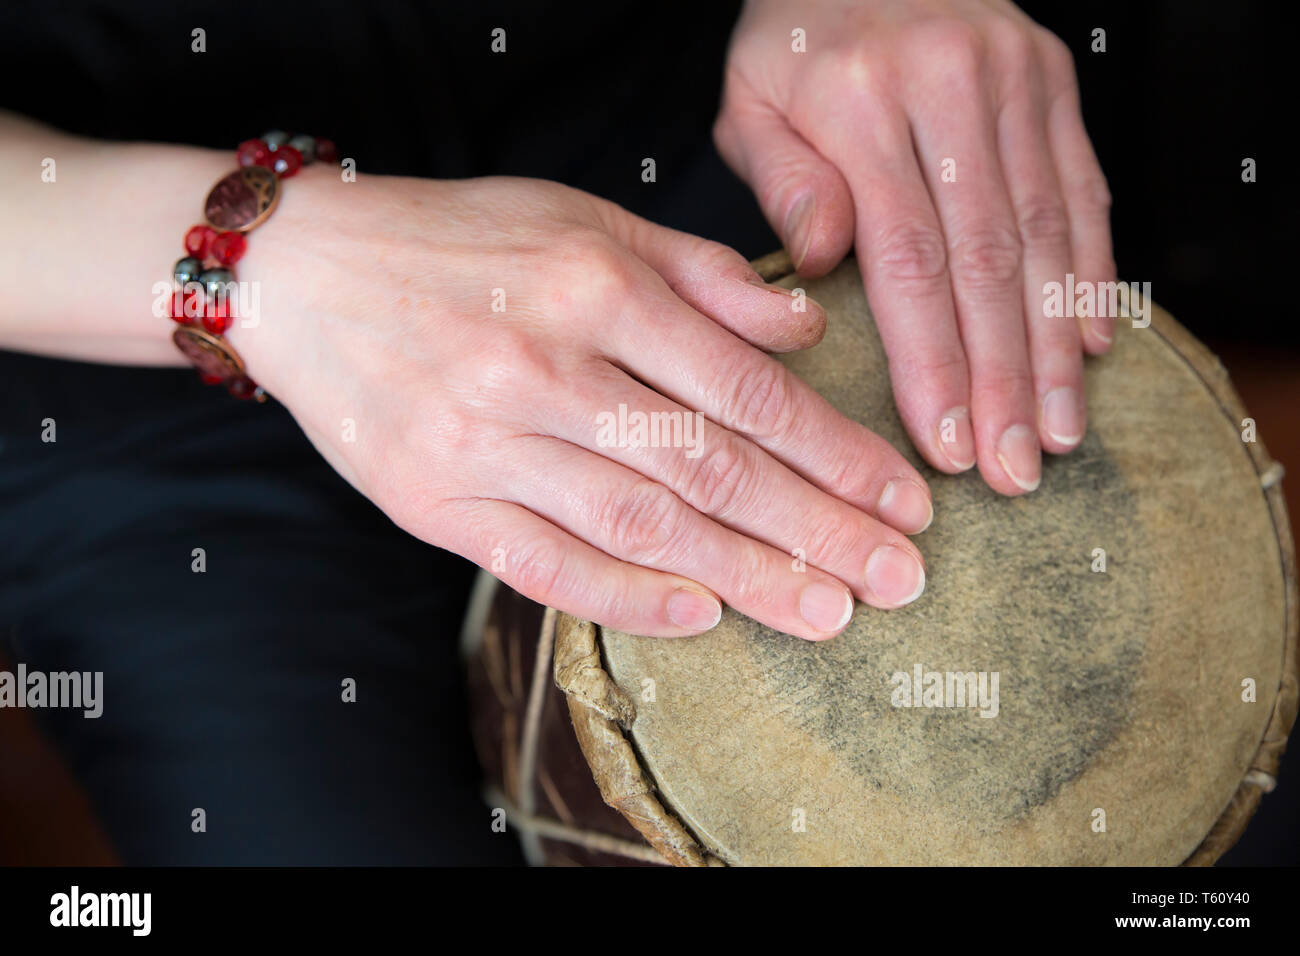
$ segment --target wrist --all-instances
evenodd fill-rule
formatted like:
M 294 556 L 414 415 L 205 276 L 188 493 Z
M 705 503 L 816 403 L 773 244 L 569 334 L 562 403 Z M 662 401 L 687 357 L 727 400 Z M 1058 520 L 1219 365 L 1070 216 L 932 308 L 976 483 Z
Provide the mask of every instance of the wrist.
M 174 293 L 171 310 L 173 342 L 195 367 L 204 383 L 223 386 L 234 397 L 261 401 L 274 386 L 248 364 L 250 356 L 263 369 L 275 369 L 285 353 L 274 346 L 285 341 L 283 333 L 265 334 L 264 310 L 280 317 L 302 313 L 292 294 L 302 285 L 294 268 L 273 250 L 294 249 L 293 237 L 304 230 L 309 203 L 286 201 L 286 195 L 309 192 L 312 181 L 321 182 L 336 159 L 332 142 L 276 131 L 240 143 L 234 161 L 206 192 L 201 220 L 185 232 L 182 255 L 173 265 Z M 318 147 L 322 161 L 314 177 L 306 170 L 317 158 Z M 260 248 L 272 250 L 269 255 L 248 254 Z
M 321 320 L 333 306 L 330 292 L 337 289 L 347 238 L 338 227 L 348 219 L 344 208 L 357 184 L 343 181 L 337 166 L 321 164 L 304 169 L 285 184 L 273 215 L 248 235 L 248 249 L 238 265 L 241 296 L 249 305 L 249 314 L 237 317 L 225 335 L 243 359 L 249 375 L 270 394 L 282 400 L 320 359 Z

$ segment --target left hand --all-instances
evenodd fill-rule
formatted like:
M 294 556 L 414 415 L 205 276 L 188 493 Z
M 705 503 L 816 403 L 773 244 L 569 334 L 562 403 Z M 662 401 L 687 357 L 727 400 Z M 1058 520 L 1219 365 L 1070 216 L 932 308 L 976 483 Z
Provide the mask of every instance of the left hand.
M 1082 122 L 1072 58 L 1066 45 L 1005 0 L 832 0 L 810 4 L 750 0 L 734 32 L 715 138 L 724 159 L 748 182 L 802 275 L 823 276 L 855 245 L 868 297 L 889 359 L 897 406 L 917 450 L 936 469 L 954 474 L 976 464 L 990 487 L 1008 496 L 1034 490 L 1041 478 L 1041 450 L 1064 454 L 1080 444 L 1086 427 L 1081 353 L 1102 354 L 1112 341 L 1114 317 L 1076 319 L 1044 314 L 1045 282 L 1114 282 L 1107 186 Z M 803 29 L 807 52 L 795 52 L 794 30 Z

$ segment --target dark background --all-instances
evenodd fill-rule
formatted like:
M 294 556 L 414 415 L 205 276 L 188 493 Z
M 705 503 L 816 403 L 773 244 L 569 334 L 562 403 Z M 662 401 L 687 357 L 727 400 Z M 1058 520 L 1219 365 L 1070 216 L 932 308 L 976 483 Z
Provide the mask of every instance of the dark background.
M 653 220 L 726 242 L 753 258 L 779 246 L 748 191 L 723 167 L 710 142 L 725 47 L 739 4 L 424 4 L 377 1 L 283 4 L 232 0 L 202 6 L 151 1 L 108 3 L 7 0 L 0 9 L 0 104 L 70 131 L 99 137 L 195 143 L 224 149 L 273 127 L 330 135 L 364 172 L 450 177 L 503 173 L 556 179 L 612 199 Z M 1282 136 L 1294 116 L 1293 54 L 1282 49 L 1278 3 L 1120 0 L 1088 3 L 1025 3 L 1028 13 L 1063 37 L 1076 54 L 1086 122 L 1113 191 L 1115 248 L 1121 279 L 1152 282 L 1154 297 L 1224 358 L 1273 455 L 1289 465 L 1292 515 L 1300 461 L 1296 386 L 1300 338 L 1284 288 L 1292 273 L 1295 199 Z M 0 354 L 0 382 L 40 380 L 46 389 L 113 394 L 143 394 L 181 373 L 106 369 Z M 1225 863 L 1297 861 L 1300 775 L 1293 752 L 1280 790 L 1265 799 L 1260 814 Z M 198 25 L 208 30 L 207 54 L 190 54 L 189 32 Z M 490 30 L 507 29 L 508 56 L 489 52 Z M 658 183 L 640 182 L 640 160 L 656 157 Z M 1093 27 L 1107 30 L 1107 53 L 1089 52 Z M 1259 182 L 1241 183 L 1241 161 L 1256 158 Z M 86 262 L 103 237 L 87 236 Z

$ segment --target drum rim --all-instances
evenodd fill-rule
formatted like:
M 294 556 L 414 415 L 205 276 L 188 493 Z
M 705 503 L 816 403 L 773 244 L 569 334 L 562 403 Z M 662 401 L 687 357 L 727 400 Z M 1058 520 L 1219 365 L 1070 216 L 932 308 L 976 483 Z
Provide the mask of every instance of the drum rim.
M 605 802 L 622 814 L 670 864 L 678 865 L 728 865 L 709 851 L 688 824 L 657 798 L 652 775 L 642 762 L 630 733 L 636 707 L 604 668 L 600 626 L 562 613 L 546 615 L 539 637 L 542 647 L 553 648 L 554 682 L 564 691 L 577 739 Z M 1281 485 L 1283 467 L 1269 456 L 1263 442 L 1243 443 L 1260 480 L 1282 561 L 1285 609 L 1282 665 L 1272 712 L 1254 756 L 1235 791 L 1202 841 L 1181 865 L 1210 866 L 1239 840 L 1263 796 L 1275 788 L 1280 761 L 1296 719 L 1300 690 L 1300 596 L 1297 591 L 1296 551 Z M 1249 416 L 1219 359 L 1161 307 L 1153 307 L 1150 327 L 1190 367 L 1234 424 Z M 764 280 L 772 283 L 795 273 L 789 254 L 779 251 L 755 260 L 751 265 Z

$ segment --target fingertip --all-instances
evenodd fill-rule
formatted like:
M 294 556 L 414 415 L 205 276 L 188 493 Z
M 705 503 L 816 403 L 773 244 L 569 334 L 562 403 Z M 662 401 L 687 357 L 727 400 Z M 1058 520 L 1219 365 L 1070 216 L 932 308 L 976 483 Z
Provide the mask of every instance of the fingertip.
M 903 607 L 917 600 L 925 590 L 926 582 L 925 568 L 918 551 L 913 547 L 900 544 L 883 544 L 874 550 L 868 558 L 865 570 L 865 582 L 872 598 L 871 604 L 879 608 L 889 610 Z
M 852 246 L 854 226 L 854 216 L 850 194 L 842 181 L 838 185 L 822 184 L 819 193 L 811 191 L 803 196 L 791 207 L 787 223 L 799 222 L 798 227 L 791 226 L 783 231 L 786 247 L 797 274 L 802 278 L 811 279 L 824 277 L 843 260 Z
M 787 251 L 797 271 L 802 267 L 808 254 L 812 239 L 817 207 L 815 194 L 810 190 L 797 197 L 787 211 L 782 230 Z
M 1055 455 L 1066 455 L 1075 452 L 1082 442 L 1083 434 L 1070 441 L 1062 441 L 1052 434 L 1042 431 L 1039 436 L 1043 452 Z
M 798 604 L 799 615 L 810 630 L 806 634 L 797 635 L 812 641 L 827 640 L 842 632 L 851 619 L 854 611 L 854 599 L 849 589 L 841 583 L 816 580 L 805 585 L 799 595 Z
M 1051 389 L 1041 401 L 1039 435 L 1043 450 L 1056 454 L 1063 454 L 1074 450 L 1082 441 L 1086 427 L 1086 411 L 1081 394 L 1074 387 L 1065 386 Z
M 875 516 L 904 535 L 922 534 L 931 524 L 934 517 L 932 498 L 927 487 L 909 478 L 895 477 L 887 483 L 878 501 Z
M 1010 496 L 1018 496 L 1035 491 L 1041 483 L 1041 448 L 1036 430 L 1027 424 L 1017 424 L 1006 428 L 997 441 L 993 456 L 996 462 L 996 469 L 987 467 L 981 462 L 981 473 L 992 488 L 1002 494 Z
M 767 295 L 755 302 L 755 309 L 768 314 L 772 321 L 755 329 L 750 341 L 767 351 L 779 353 L 798 351 L 817 345 L 826 334 L 827 318 L 824 307 L 801 290 L 793 290 L 766 282 L 755 274 L 748 281 L 753 286 Z
M 1113 345 L 1116 320 L 1112 317 L 1099 316 L 1080 320 L 1080 328 L 1084 350 L 1089 355 L 1101 355 L 1107 353 Z
M 702 633 L 712 629 L 719 623 L 722 613 L 722 604 L 718 598 L 704 589 L 694 585 L 677 587 L 668 597 L 666 609 L 669 622 L 691 635 Z
M 977 454 L 969 407 L 962 405 L 950 408 L 941 414 L 936 424 L 938 453 L 932 463 L 939 469 L 952 474 L 958 474 L 969 470 L 975 466 Z

